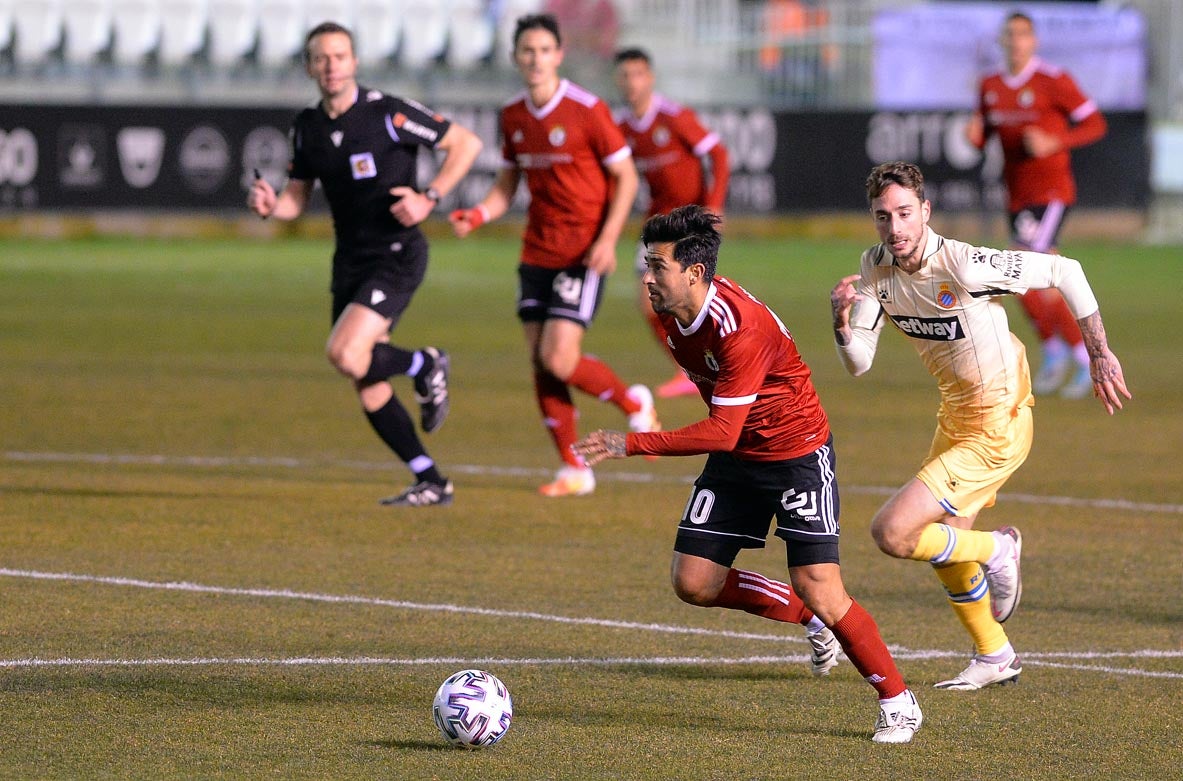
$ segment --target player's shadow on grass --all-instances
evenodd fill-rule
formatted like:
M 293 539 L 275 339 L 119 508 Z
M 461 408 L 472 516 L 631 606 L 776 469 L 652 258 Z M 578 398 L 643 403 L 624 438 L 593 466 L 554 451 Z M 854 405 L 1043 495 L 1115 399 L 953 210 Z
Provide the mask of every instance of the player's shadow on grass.
M 456 747 L 444 743 L 440 741 L 408 740 L 378 740 L 358 741 L 357 745 L 390 750 L 408 750 L 437 752 L 456 751 Z

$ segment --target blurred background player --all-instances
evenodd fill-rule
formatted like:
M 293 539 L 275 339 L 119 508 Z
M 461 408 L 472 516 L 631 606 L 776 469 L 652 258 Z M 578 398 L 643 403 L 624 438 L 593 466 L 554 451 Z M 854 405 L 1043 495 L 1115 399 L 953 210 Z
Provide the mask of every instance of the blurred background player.
M 839 496 L 835 473 L 836 459 L 827 417 L 794 341 L 779 317 L 737 284 L 716 274 L 720 242 L 719 216 L 693 204 L 647 220 L 641 237 L 647 251 L 647 269 L 642 278 L 674 348 L 673 352 L 709 407 L 709 418 L 676 430 L 657 433 L 594 432 L 575 447 L 592 464 L 604 459 L 647 454 L 677 456 L 708 454 L 678 527 L 672 569 L 673 588 L 681 600 L 698 606 L 737 609 L 774 620 L 806 624 L 814 651 L 814 672 L 825 675 L 836 662 L 835 639 L 859 672 L 878 691 L 880 711 L 872 740 L 887 743 L 908 743 L 922 724 L 921 710 L 898 670 L 872 617 L 845 592 L 839 564 Z M 772 517 L 776 517 L 776 535 L 785 540 L 791 586 L 731 566 L 742 548 L 763 548 Z
M 1107 123 L 1094 102 L 1081 91 L 1070 75 L 1036 56 L 1038 42 L 1031 17 L 1017 12 L 1007 16 L 1000 38 L 1006 61 L 1006 71 L 988 76 L 980 84 L 978 109 L 967 126 L 967 139 L 981 149 L 993 134 L 999 137 L 1004 159 L 1004 179 L 1008 190 L 1011 245 L 1015 248 L 1054 254 L 1063 220 L 1076 198 L 1076 188 L 1069 150 L 1099 141 L 1107 132 Z M 1019 298 L 1042 343 L 1041 367 L 1033 381 L 1034 393 L 1044 395 L 1058 390 L 1064 398 L 1084 398 L 1094 389 L 1089 373 L 1089 357 L 1077 325 L 1061 295 L 1055 290 L 1034 290 Z
M 848 372 L 856 377 L 871 369 L 881 332 L 889 322 L 909 339 L 938 384 L 941 397 L 936 431 L 921 470 L 881 507 L 872 520 L 871 532 L 880 549 L 891 556 L 931 563 L 946 590 L 951 607 L 973 640 L 975 650 L 967 669 L 935 686 L 952 690 L 974 690 L 1016 680 L 1023 668 L 1003 626 L 1021 600 L 1021 534 L 1009 525 L 989 533 L 972 529 L 981 510 L 994 504 L 998 491 L 1027 458 L 1033 438 L 1030 376 L 1023 344 L 1010 332 L 1002 296 L 1051 287 L 1061 291 L 1078 321 L 1090 355 L 1093 390 L 1110 415 L 1122 407 L 1121 397 L 1130 398 L 1120 364 L 1109 348 L 1098 305 L 1079 262 L 1056 255 L 978 247 L 939 236 L 928 225 L 931 209 L 921 171 L 912 163 L 894 162 L 876 166 L 866 180 L 866 194 L 880 243 L 861 254 L 860 274 L 842 278 L 831 292 L 833 327 L 839 355 Z
M 541 495 L 552 497 L 590 494 L 595 488 L 594 472 L 570 448 L 577 437 L 577 414 L 570 392 L 570 386 L 617 406 L 628 418 L 632 431 L 649 431 L 659 428 L 650 391 L 643 385 L 626 386 L 606 363 L 582 352 L 582 340 L 602 300 L 604 281 L 616 268 L 616 245 L 635 198 L 638 180 L 629 148 L 605 104 L 583 88 L 558 76 L 564 53 L 558 25 L 552 16 L 544 14 L 519 17 L 515 28 L 513 58 L 526 88 L 502 108 L 500 126 L 503 143 L 503 167 L 488 194 L 476 207 L 454 211 L 450 217 L 457 236 L 464 237 L 478 227 L 507 213 L 523 175 L 531 197 L 519 268 L 518 315 L 523 324 L 540 411 L 564 465 L 553 480 L 539 488 Z
M 667 213 L 680 205 L 701 204 L 722 218 L 724 210 L 730 173 L 727 149 L 717 134 L 703 127 L 694 111 L 678 104 L 655 92 L 655 79 L 648 53 L 638 47 L 618 51 L 614 57 L 616 84 L 627 106 L 616 115 L 619 126 L 630 146 L 639 173 L 645 177 L 650 196 L 646 217 Z M 638 306 L 667 355 L 666 333 L 650 304 L 646 287 L 638 284 Z M 679 370 L 673 378 L 658 387 L 657 396 L 664 398 L 697 394 L 697 387 Z M 636 265 L 638 277 L 646 272 L 644 244 L 638 246 Z
M 412 376 L 424 431 L 431 432 L 441 426 L 448 412 L 448 355 L 432 346 L 413 351 L 390 344 L 390 334 L 424 277 L 428 260 L 428 243 L 417 226 L 468 171 L 483 145 L 477 136 L 416 103 L 359 86 L 355 77 L 357 66 L 352 34 L 343 26 L 326 21 L 309 32 L 305 45 L 305 68 L 320 90 L 320 102 L 297 115 L 292 128 L 292 157 L 288 181 L 279 194 L 258 175 L 248 194 L 248 206 L 264 219 L 293 220 L 303 213 L 317 179 L 321 182 L 332 213 L 336 242 L 332 268 L 332 329 L 326 349 L 328 358 L 337 370 L 352 380 L 367 418 L 380 438 L 413 472 L 416 483 L 400 494 L 382 500 L 383 504 L 417 506 L 450 504 L 454 490 L 422 445 L 412 421 L 387 380 L 396 375 Z M 425 147 L 445 153 L 437 175 L 424 191 L 415 189 L 418 150 Z

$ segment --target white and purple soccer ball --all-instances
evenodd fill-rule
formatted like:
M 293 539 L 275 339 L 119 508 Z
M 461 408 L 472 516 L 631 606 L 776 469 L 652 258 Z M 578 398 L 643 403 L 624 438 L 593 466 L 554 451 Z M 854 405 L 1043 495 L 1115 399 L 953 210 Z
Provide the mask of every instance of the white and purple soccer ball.
M 495 676 L 485 671 L 470 669 L 456 672 L 445 680 L 436 693 L 433 704 L 433 715 L 436 726 L 447 741 L 453 745 L 472 749 L 492 746 L 502 739 L 510 727 L 513 709 L 511 697 L 505 685 Z

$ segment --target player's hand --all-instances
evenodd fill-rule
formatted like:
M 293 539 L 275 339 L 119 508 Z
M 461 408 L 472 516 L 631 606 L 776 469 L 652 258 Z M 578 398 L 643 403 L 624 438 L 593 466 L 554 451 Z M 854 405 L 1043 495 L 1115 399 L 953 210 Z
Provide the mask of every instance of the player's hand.
M 1032 158 L 1043 158 L 1059 152 L 1063 147 L 1061 139 L 1057 136 L 1047 132 L 1036 126 L 1029 126 L 1023 129 L 1023 147 Z
M 626 449 L 626 436 L 623 432 L 599 430 L 588 435 L 571 446 L 572 452 L 583 459 L 589 467 L 609 458 L 623 458 L 627 456 Z
M 842 278 L 832 290 L 830 296 L 833 324 L 835 330 L 848 327 L 851 309 L 860 297 L 854 285 L 861 279 L 861 275 L 856 274 Z
M 974 112 L 966 124 L 964 130 L 964 136 L 970 144 L 980 149 L 985 145 L 985 130 L 983 117 L 980 113 Z
M 401 225 L 408 227 L 419 224 L 428 216 L 435 206 L 435 201 L 407 186 L 391 188 L 390 193 L 396 200 L 390 207 L 390 212 Z
M 277 197 L 274 189 L 267 181 L 260 177 L 256 171 L 256 177 L 247 193 L 247 206 L 259 216 L 264 219 L 271 215 L 275 208 Z
M 481 206 L 468 209 L 456 209 L 450 213 L 449 220 L 457 237 L 463 238 L 484 224 L 487 220 L 487 211 Z
M 1132 400 L 1132 395 L 1127 389 L 1121 365 L 1115 355 L 1106 348 L 1101 355 L 1091 360 L 1090 372 L 1093 382 L 1095 396 L 1100 399 L 1109 415 L 1113 415 L 1115 411 L 1123 408 L 1120 396 Z
M 599 239 L 592 244 L 584 258 L 584 264 L 588 269 L 597 273 L 604 278 L 615 271 L 617 262 L 615 242 Z

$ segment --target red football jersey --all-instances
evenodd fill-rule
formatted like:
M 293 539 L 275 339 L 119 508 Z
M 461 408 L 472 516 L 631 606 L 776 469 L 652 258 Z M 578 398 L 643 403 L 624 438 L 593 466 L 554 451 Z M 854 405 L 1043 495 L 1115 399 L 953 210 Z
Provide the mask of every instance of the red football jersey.
M 753 461 L 779 461 L 804 456 L 824 445 L 829 436 L 828 420 L 813 385 L 810 370 L 801 357 L 787 328 L 769 308 L 733 281 L 716 276 L 703 307 L 694 323 L 685 331 L 671 315 L 661 315 L 676 362 L 685 369 L 711 410 L 707 419 L 673 431 L 641 434 L 630 433 L 627 438 L 629 454 L 688 455 L 728 449 L 738 458 Z M 720 445 L 735 440 L 733 449 Z
M 677 207 L 689 204 L 703 205 L 719 214 L 723 210 L 728 170 L 713 171 L 714 182 L 708 182 L 701 159 L 720 143 L 719 136 L 703 127 L 693 111 L 654 93 L 647 114 L 639 118 L 626 108 L 619 115 L 619 126 L 633 152 L 638 171 L 645 177 L 652 199 L 646 216 L 665 213 Z
M 600 231 L 607 212 L 610 195 L 610 178 L 604 167 L 632 154 L 605 104 L 588 91 L 564 79 L 552 99 L 543 107 L 535 107 L 524 90 L 501 109 L 504 164 L 522 170 L 531 197 L 521 259 L 523 264 L 551 268 L 563 268 L 580 262 Z
M 989 76 L 982 81 L 979 97 L 979 110 L 984 119 L 986 134 L 997 133 L 1004 153 L 1004 178 L 1009 192 L 1009 211 L 1016 212 L 1027 206 L 1045 204 L 1056 200 L 1070 206 L 1076 200 L 1076 187 L 1071 168 L 1069 149 L 1098 140 L 1106 132 L 1106 124 L 1095 103 L 1083 93 L 1068 73 L 1033 57 L 1022 72 L 1014 76 L 1004 72 Z M 1023 129 L 1034 125 L 1063 139 L 1066 145 L 1058 152 L 1043 158 L 1030 157 L 1023 146 Z

